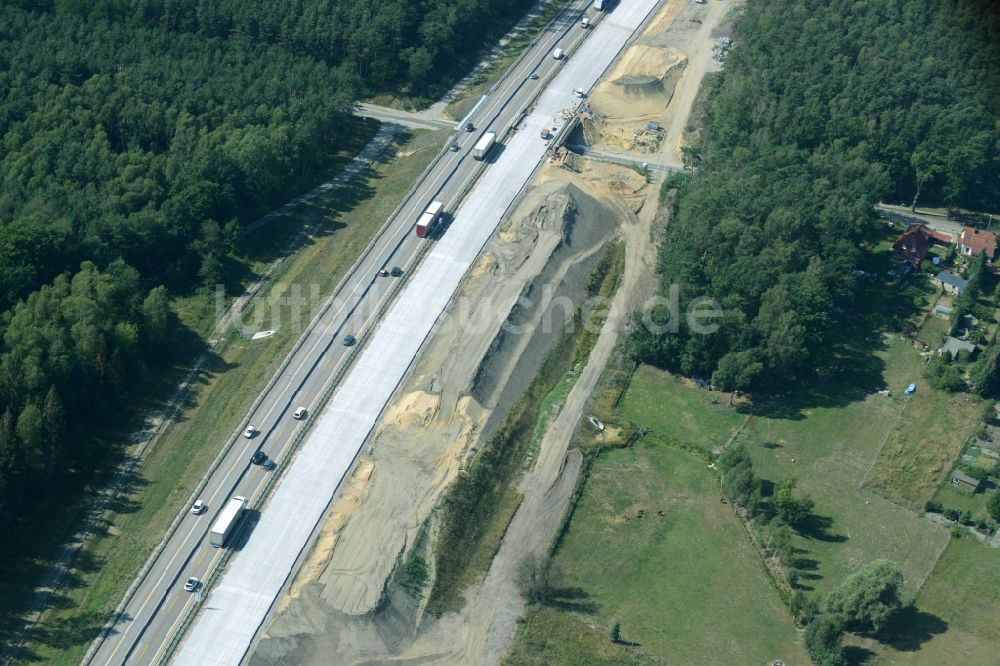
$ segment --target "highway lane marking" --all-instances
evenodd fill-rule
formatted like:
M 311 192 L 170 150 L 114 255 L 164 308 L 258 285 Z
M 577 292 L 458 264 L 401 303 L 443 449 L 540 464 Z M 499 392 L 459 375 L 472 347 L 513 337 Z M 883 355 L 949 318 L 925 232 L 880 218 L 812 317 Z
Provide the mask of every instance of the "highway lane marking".
M 121 634 L 120 641 L 123 642 L 133 628 L 140 623 L 138 621 L 140 615 L 145 609 L 151 598 L 156 592 L 161 590 L 161 585 L 164 579 L 171 571 L 175 561 L 180 554 L 180 552 L 193 532 L 193 530 L 189 530 L 188 533 L 182 541 L 180 546 L 175 552 L 168 562 L 163 565 L 163 572 L 160 577 L 156 582 L 150 592 L 133 615 L 133 621 L 125 631 Z
M 140 643 L 141 648 L 139 652 L 135 656 L 136 661 L 141 663 L 143 655 L 148 651 L 148 645 L 143 645 Z
M 393 257 L 400 243 L 410 231 L 415 220 L 411 220 L 401 211 L 398 222 L 387 229 L 390 242 L 381 244 L 380 248 L 366 259 L 357 270 L 357 280 L 348 293 L 344 303 L 332 314 L 326 313 L 327 324 L 322 325 L 318 323 L 314 330 L 320 333 L 317 340 L 313 343 L 305 357 L 306 359 L 316 357 L 316 351 L 320 344 L 331 344 L 325 338 L 337 323 L 346 308 L 355 308 L 362 302 L 363 292 L 359 297 L 359 290 L 367 289 L 371 283 L 367 281 L 363 268 L 366 263 L 376 266 Z M 506 83 L 499 90 L 495 91 L 487 105 L 488 114 L 498 115 L 514 100 L 512 91 L 522 84 L 520 77 L 508 75 Z M 265 415 L 261 425 L 268 422 L 275 409 L 281 405 L 281 398 L 285 397 L 295 382 L 302 370 L 315 368 L 320 360 L 326 357 L 321 363 L 325 366 L 336 358 L 323 353 L 314 364 L 300 363 L 279 392 L 275 401 Z M 430 182 L 430 189 L 434 189 L 444 177 L 444 184 L 448 183 L 469 156 L 467 153 L 458 157 L 454 165 L 445 163 L 448 168 L 442 169 L 440 174 Z M 541 62 L 533 63 L 526 58 L 520 69 L 534 69 L 543 63 L 548 54 L 548 46 L 557 43 L 568 34 L 568 30 L 562 33 L 554 32 L 547 34 L 538 44 L 548 42 Z M 177 556 L 186 545 L 193 531 L 192 529 L 185 537 L 166 566 L 169 570 Z M 245 444 L 241 456 L 238 456 L 227 472 L 225 477 L 230 477 L 240 464 L 248 447 Z M 168 572 L 166 570 L 140 608 L 141 612 Z M 220 484 L 210 498 L 212 504 L 223 489 L 223 482 L 227 479 L 220 479 Z M 420 250 L 419 244 L 406 257 L 407 262 Z M 254 470 L 251 476 L 258 481 L 258 489 L 262 479 L 257 479 L 260 475 Z M 374 319 L 373 315 L 361 323 L 362 328 L 367 325 Z M 348 315 L 339 325 L 346 325 L 350 320 Z M 423 206 L 419 204 L 414 208 L 414 212 L 421 210 Z M 343 354 L 337 359 L 338 363 L 347 357 Z M 571 41 L 575 43 L 581 40 L 582 36 Z M 420 189 L 427 189 L 426 182 Z M 287 441 L 281 452 L 288 447 Z M 199 557 L 199 562 L 204 558 L 204 554 Z M 261 444 L 267 441 L 266 436 Z M 249 439 L 247 445 L 253 442 Z
M 186 609 L 189 603 L 185 603 L 182 607 L 180 613 L 178 613 L 177 618 L 171 625 L 165 635 L 168 639 L 174 635 L 177 630 L 178 626 L 186 615 Z M 158 662 L 162 654 L 166 649 L 170 641 L 168 640 L 163 640 L 159 648 L 153 656 L 152 663 Z
M 172 595 L 166 607 L 166 611 L 169 613 L 173 608 L 177 604 L 178 598 L 176 594 Z

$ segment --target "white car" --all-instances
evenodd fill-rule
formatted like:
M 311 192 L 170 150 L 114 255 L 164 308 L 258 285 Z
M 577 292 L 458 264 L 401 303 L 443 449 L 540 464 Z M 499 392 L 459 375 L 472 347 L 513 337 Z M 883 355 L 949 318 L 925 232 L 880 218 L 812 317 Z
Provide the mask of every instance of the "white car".
M 292 417 L 297 420 L 303 420 L 307 415 L 307 411 L 305 407 L 301 406 L 296 409 Z
M 256 428 L 252 425 L 248 425 L 244 432 L 243 431 L 243 436 L 248 439 L 254 437 L 257 432 Z
M 205 511 L 206 507 L 204 501 L 199 499 L 192 506 L 190 510 L 191 514 L 199 515 Z
M 193 592 L 199 587 L 200 583 L 199 579 L 195 577 L 189 577 L 185 583 L 184 587 L 185 591 Z

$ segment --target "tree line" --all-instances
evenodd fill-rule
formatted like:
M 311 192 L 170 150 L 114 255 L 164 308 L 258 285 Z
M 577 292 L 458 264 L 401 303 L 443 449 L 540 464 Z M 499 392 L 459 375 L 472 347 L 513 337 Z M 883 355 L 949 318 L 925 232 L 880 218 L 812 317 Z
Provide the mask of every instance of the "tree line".
M 679 286 L 681 313 L 699 296 L 715 298 L 724 311 L 715 334 L 697 334 L 682 320 L 677 331 L 662 335 L 637 325 L 632 348 L 637 359 L 688 375 L 702 377 L 726 390 L 776 391 L 814 373 L 826 347 L 836 338 L 835 310 L 851 306 L 861 248 L 877 236 L 873 204 L 882 199 L 961 207 L 988 208 L 1000 200 L 1000 102 L 989 92 L 1000 87 L 1000 46 L 993 37 L 1000 24 L 1000 11 L 988 2 L 927 0 L 887 3 L 825 3 L 820 0 L 766 1 L 748 4 L 735 29 L 735 42 L 724 71 L 711 88 L 707 139 L 687 161 L 701 164 L 693 174 L 670 183 L 678 189 L 675 216 L 667 227 L 657 263 L 661 293 Z M 652 312 L 653 322 L 665 323 L 677 313 L 665 308 Z
M 756 476 L 749 453 L 740 442 L 728 447 L 718 458 L 723 496 L 744 516 L 751 534 L 763 554 L 783 568 L 786 580 L 793 593 L 785 598 L 796 621 L 805 628 L 804 635 L 806 650 L 818 666 L 844 666 L 847 662 L 841 645 L 844 632 L 873 635 L 885 630 L 902 606 L 901 594 L 904 578 L 896 563 L 882 559 L 869 562 L 839 583 L 822 603 L 817 593 L 806 594 L 799 581 L 801 575 L 795 566 L 798 559 L 792 540 L 792 530 L 803 531 L 813 516 L 814 502 L 809 495 L 795 495 L 795 479 L 785 479 L 777 484 L 770 495 L 765 497 L 763 480 Z
M 469 0 L 372 3 L 360 0 L 235 1 L 143 0 L 9 0 L 0 4 L 0 413 L 0 516 L 31 500 L 29 487 L 85 460 L 86 443 L 124 407 L 145 398 L 143 379 L 175 357 L 180 344 L 168 297 L 239 278 L 241 268 L 233 258 L 245 222 L 312 186 L 335 155 L 358 131 L 351 112 L 359 96 L 389 89 L 416 89 L 429 83 L 440 87 L 514 21 L 529 0 Z

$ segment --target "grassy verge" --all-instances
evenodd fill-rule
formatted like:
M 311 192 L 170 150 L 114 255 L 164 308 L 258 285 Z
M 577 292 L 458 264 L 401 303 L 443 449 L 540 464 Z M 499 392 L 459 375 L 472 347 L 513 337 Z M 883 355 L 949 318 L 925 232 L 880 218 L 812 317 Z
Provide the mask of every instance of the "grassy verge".
M 257 342 L 233 341 L 220 354 L 212 357 L 177 422 L 164 434 L 102 530 L 86 547 L 78 568 L 52 610 L 46 614 L 28 649 L 28 658 L 58 664 L 77 664 L 103 621 L 119 601 L 122 595 L 250 404 L 268 380 L 313 314 L 307 307 L 295 318 L 287 307 L 281 314 L 276 335 Z M 299 285 L 304 293 L 328 294 L 430 161 L 444 140 L 443 132 L 415 132 L 400 150 L 406 156 L 377 164 L 350 187 L 334 190 L 301 206 L 287 219 L 274 221 L 268 230 L 251 238 L 262 247 L 247 256 L 262 265 L 285 249 L 305 222 L 311 233 L 284 263 L 260 301 L 269 317 L 273 306 L 287 293 L 288 285 Z M 214 312 L 213 296 L 204 294 L 176 303 L 181 317 L 199 331 L 212 330 L 203 320 L 204 312 Z
M 553 0 L 525 30 L 503 47 L 503 55 L 484 69 L 462 93 L 460 97 L 450 103 L 445 110 L 445 115 L 457 120 L 462 119 L 472 108 L 482 95 L 486 93 L 503 75 L 527 47 L 542 31 L 549 22 L 565 7 L 570 4 L 570 0 Z
M 763 663 L 779 657 L 787 663 L 809 663 L 796 640 L 795 627 L 731 509 L 720 502 L 716 478 L 700 458 L 650 435 L 631 447 L 602 451 L 594 462 L 554 560 L 578 600 L 565 609 L 574 613 L 554 622 L 551 609 L 534 610 L 519 631 L 508 663 L 536 663 L 530 655 L 545 654 L 552 663 L 600 663 L 619 647 L 608 639 L 613 624 L 620 623 L 622 640 L 633 644 L 634 662 L 647 655 L 673 663 Z M 540 624 L 548 629 L 543 633 L 535 628 Z
M 461 472 L 445 497 L 440 517 L 439 532 L 434 549 L 435 575 L 426 610 L 436 614 L 460 609 L 464 602 L 463 591 L 487 572 L 521 498 L 514 488 L 547 422 L 560 395 L 569 391 L 571 380 L 567 375 L 579 362 L 585 360 L 597 338 L 585 336 L 578 315 L 575 324 L 550 353 L 527 389 L 467 469 Z M 613 243 L 606 252 L 612 259 L 599 261 L 588 284 L 590 293 L 604 294 L 617 286 L 623 264 L 613 259 L 624 247 Z

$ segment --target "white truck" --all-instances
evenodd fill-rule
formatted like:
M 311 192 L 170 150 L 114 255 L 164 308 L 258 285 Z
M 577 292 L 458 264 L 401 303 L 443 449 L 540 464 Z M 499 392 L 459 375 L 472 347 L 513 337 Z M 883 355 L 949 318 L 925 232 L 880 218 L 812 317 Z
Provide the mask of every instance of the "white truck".
M 416 225 L 415 232 L 418 237 L 423 238 L 431 231 L 443 212 L 443 203 L 439 201 L 432 201 L 421 215 Z
M 595 0 L 594 5 L 594 9 L 598 11 L 602 11 L 604 7 L 604 0 Z
M 585 16 L 581 18 L 581 27 L 584 29 L 588 29 L 590 26 L 591 22 L 589 17 Z
M 476 160 L 484 160 L 486 156 L 490 151 L 494 145 L 496 140 L 496 133 L 492 131 L 488 131 L 482 135 L 482 136 L 473 148 L 473 158 Z
M 210 531 L 210 543 L 212 547 L 222 547 L 241 518 L 247 502 L 246 498 L 241 496 L 235 496 L 230 499 L 228 503 L 220 513 Z

